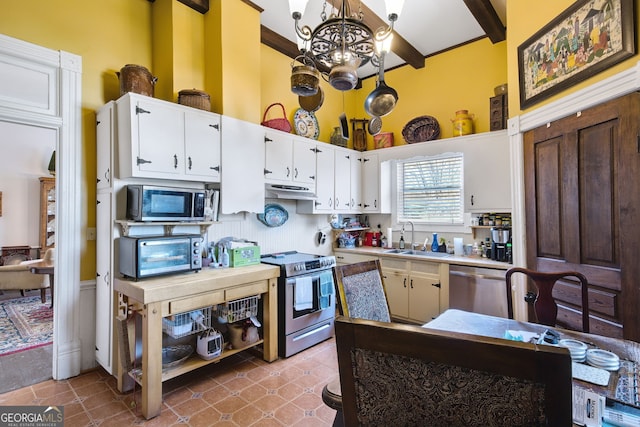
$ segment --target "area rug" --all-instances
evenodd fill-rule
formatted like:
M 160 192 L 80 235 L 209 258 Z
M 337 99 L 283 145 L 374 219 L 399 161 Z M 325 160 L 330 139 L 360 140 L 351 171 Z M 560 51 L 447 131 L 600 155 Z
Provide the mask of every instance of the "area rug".
M 39 296 L 34 296 L 0 301 L 0 352 L 0 356 L 14 353 L 51 344 L 53 339 L 53 310 L 49 299 L 43 304 Z

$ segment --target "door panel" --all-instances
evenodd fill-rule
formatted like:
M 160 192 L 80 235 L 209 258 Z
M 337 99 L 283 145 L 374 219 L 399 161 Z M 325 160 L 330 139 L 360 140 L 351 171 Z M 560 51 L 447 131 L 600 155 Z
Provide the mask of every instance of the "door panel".
M 640 339 L 640 290 L 636 283 L 640 273 L 640 264 L 637 260 L 637 254 L 640 249 L 640 228 L 637 217 L 640 212 L 640 171 L 639 124 L 636 113 L 640 110 L 639 94 L 634 93 L 524 133 L 525 210 L 527 221 L 527 267 L 542 271 L 561 271 L 574 270 L 585 274 L 590 283 L 589 298 L 592 332 L 636 340 Z M 553 294 L 560 306 L 558 322 L 560 326 L 580 327 L 580 300 L 576 283 L 568 281 L 557 285 Z

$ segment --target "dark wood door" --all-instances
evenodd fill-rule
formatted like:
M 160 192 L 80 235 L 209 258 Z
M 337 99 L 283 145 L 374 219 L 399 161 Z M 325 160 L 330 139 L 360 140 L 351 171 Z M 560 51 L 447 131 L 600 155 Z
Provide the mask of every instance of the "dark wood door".
M 589 297 L 591 333 L 640 341 L 640 228 L 638 224 L 640 205 L 640 148 L 639 131 L 640 95 L 634 93 L 524 133 L 525 203 L 527 243 L 527 267 L 542 271 L 574 270 L 585 274 L 590 282 Z M 554 296 L 559 302 L 558 324 L 575 329 L 581 328 L 580 290 L 577 283 L 565 281 L 555 285 Z

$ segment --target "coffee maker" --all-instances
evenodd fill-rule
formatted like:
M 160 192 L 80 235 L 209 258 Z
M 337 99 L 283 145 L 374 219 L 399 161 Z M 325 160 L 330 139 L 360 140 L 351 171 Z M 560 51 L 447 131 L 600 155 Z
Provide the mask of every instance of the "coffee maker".
M 505 262 L 510 262 L 512 255 L 510 252 L 511 244 L 511 227 L 491 227 L 491 259 L 493 260 Z

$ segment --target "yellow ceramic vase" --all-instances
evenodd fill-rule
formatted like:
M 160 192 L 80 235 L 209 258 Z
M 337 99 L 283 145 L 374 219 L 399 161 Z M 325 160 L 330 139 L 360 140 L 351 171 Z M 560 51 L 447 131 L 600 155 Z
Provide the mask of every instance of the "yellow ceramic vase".
M 453 127 L 453 136 L 459 136 L 471 134 L 473 133 L 473 114 L 468 114 L 468 110 L 460 110 L 455 113 L 456 117 L 452 119 Z

